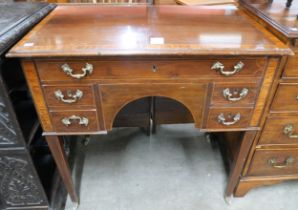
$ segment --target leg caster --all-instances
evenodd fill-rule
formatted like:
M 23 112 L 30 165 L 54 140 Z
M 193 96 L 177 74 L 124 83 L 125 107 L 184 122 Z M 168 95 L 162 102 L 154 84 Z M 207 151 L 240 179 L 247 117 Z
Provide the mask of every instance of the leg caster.
M 88 135 L 89 136 L 85 136 L 81 143 L 83 144 L 81 145 L 87 146 L 89 144 L 90 140 L 90 136 Z
M 227 205 L 231 205 L 232 204 L 233 196 L 232 195 L 230 196 L 225 196 L 224 199 Z

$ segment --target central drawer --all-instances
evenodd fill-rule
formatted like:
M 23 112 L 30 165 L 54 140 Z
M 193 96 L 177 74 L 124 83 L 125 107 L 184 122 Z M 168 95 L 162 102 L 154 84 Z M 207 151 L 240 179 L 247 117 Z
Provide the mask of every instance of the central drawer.
M 112 79 L 132 79 L 141 78 L 145 79 L 164 78 L 168 79 L 183 78 L 190 78 L 215 77 L 222 78 L 234 76 L 237 77 L 261 77 L 266 66 L 267 58 L 241 59 L 218 59 L 195 60 L 190 59 L 156 60 L 128 60 L 106 61 L 96 61 L 92 60 L 72 61 L 67 60 L 63 61 L 46 61 L 42 60 L 36 61 L 36 65 L 41 81 L 53 81 L 70 80 L 75 81 L 79 77 L 85 80 Z

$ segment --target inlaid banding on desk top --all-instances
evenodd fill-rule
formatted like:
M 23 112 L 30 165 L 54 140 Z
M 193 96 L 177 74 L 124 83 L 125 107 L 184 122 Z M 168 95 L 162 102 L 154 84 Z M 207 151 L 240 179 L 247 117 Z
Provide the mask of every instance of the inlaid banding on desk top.
M 57 7 L 54 11 L 26 36 L 9 52 L 8 56 L 13 57 L 80 56 L 155 55 L 217 55 L 221 54 L 238 55 L 272 55 L 291 54 L 290 50 L 270 34 L 263 32 L 261 28 L 256 27 L 252 20 L 234 6 L 193 7 L 173 6 L 101 6 L 87 5 L 83 6 L 63 5 Z

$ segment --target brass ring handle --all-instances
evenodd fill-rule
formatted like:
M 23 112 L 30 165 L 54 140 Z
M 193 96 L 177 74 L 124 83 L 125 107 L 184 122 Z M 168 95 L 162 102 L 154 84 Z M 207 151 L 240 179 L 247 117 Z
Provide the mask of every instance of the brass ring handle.
M 297 139 L 296 138 L 298 139 L 298 134 L 294 134 L 295 131 L 294 126 L 293 124 L 288 124 L 284 127 L 283 132 L 283 133 L 289 137 L 289 138 L 293 138 Z
M 295 159 L 294 158 L 290 156 L 291 157 L 287 157 L 283 162 L 279 163 L 277 162 L 277 158 L 274 157 L 268 160 L 268 164 L 273 167 L 276 168 L 281 169 L 286 167 L 295 162 Z
M 73 115 L 69 117 L 66 117 L 61 120 L 64 125 L 68 127 L 68 126 L 72 124 L 73 121 L 78 121 L 79 126 L 80 125 L 83 125 L 87 127 L 89 123 L 89 122 L 88 118 L 84 117 L 80 117 L 75 115 Z
M 224 71 L 225 67 L 222 63 L 218 62 L 214 63 L 211 68 L 213 70 L 220 71 L 221 74 L 225 76 L 231 76 L 235 74 L 241 70 L 243 69 L 244 65 L 244 63 L 240 61 L 234 66 L 234 67 L 233 71 Z
M 93 65 L 88 63 L 86 63 L 85 67 L 82 68 L 83 73 L 79 74 L 75 74 L 73 73 L 73 69 L 67 64 L 63 64 L 61 67 L 63 71 L 66 75 L 71 76 L 73 78 L 80 79 L 86 77 L 86 76 L 91 74 L 93 71 Z
M 247 96 L 249 91 L 247 88 L 243 88 L 240 93 L 236 91 L 236 94 L 240 96 L 238 97 L 233 97 L 233 92 L 232 94 L 229 88 L 227 88 L 223 90 L 223 94 L 224 98 L 228 100 L 229 101 L 236 102 L 234 101 L 239 101 Z
M 75 94 L 73 94 L 69 91 L 67 91 L 67 96 L 71 99 L 65 99 L 65 97 L 61 90 L 58 90 L 54 92 L 55 96 L 58 100 L 69 104 L 77 102 L 77 101 L 83 97 L 83 93 L 80 89 L 76 90 Z
M 227 126 L 236 124 L 241 118 L 241 117 L 240 113 L 238 113 L 232 117 L 231 118 L 231 114 L 229 114 L 229 118 L 233 119 L 231 120 L 233 121 L 227 121 L 223 113 L 222 113 L 218 115 L 218 119 L 217 117 L 219 123 L 223 125 L 226 125 Z

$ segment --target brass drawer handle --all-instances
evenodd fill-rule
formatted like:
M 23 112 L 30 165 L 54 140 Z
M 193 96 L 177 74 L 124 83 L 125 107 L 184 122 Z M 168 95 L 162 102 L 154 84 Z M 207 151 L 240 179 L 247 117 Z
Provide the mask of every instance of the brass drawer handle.
M 68 127 L 70 125 L 74 122 L 72 121 L 78 121 L 79 126 L 80 125 L 83 125 L 87 127 L 89 123 L 89 122 L 88 118 L 84 117 L 80 117 L 75 115 L 73 115 L 69 117 L 66 117 L 61 120 L 64 125 Z
M 61 67 L 63 71 L 66 75 L 71 76 L 73 78 L 80 79 L 86 77 L 86 76 L 91 74 L 93 71 L 93 65 L 88 63 L 86 63 L 85 67 L 82 68 L 83 73 L 79 74 L 73 74 L 73 69 L 67 64 L 63 64 Z
M 222 63 L 218 62 L 214 63 L 211 68 L 213 70 L 221 71 L 220 72 L 221 74 L 225 76 L 231 76 L 235 74 L 241 70 L 243 69 L 244 65 L 244 63 L 240 61 L 234 66 L 234 67 L 233 71 L 226 71 L 224 70 L 225 66 Z
M 289 137 L 290 138 L 296 138 L 294 139 L 298 138 L 298 134 L 294 134 L 295 131 L 294 126 L 293 124 L 288 124 L 284 127 L 283 132 L 283 133 Z
M 240 113 L 237 113 L 237 114 L 233 116 L 230 114 L 229 113 L 228 118 L 232 119 L 232 121 L 227 121 L 223 113 L 222 113 L 218 115 L 218 122 L 223 125 L 227 125 L 227 126 L 236 124 L 241 118 L 241 117 Z
M 286 167 L 295 162 L 295 159 L 294 158 L 290 156 L 291 157 L 287 157 L 283 162 L 279 163 L 277 162 L 277 158 L 274 157 L 268 160 L 268 164 L 271 166 L 275 168 L 281 169 Z
M 234 101 L 239 101 L 246 97 L 248 94 L 249 90 L 247 88 L 243 88 L 239 94 L 239 90 L 232 91 L 234 92 L 232 94 L 231 91 L 229 88 L 227 88 L 223 90 L 223 94 L 224 98 L 228 100 L 229 101 L 236 102 Z M 239 95 L 239 97 L 233 97 L 233 95 Z
M 67 97 L 71 98 L 69 99 L 65 99 L 65 97 L 61 90 L 58 90 L 54 92 L 55 96 L 58 100 L 69 104 L 77 102 L 78 100 L 82 98 L 83 94 L 83 93 L 80 89 L 76 90 L 75 94 L 72 94 L 71 91 L 67 91 Z

